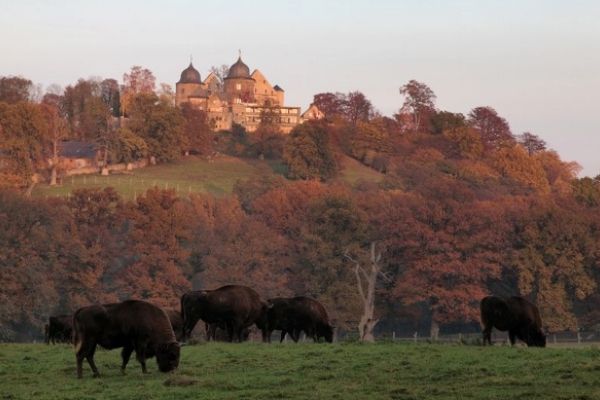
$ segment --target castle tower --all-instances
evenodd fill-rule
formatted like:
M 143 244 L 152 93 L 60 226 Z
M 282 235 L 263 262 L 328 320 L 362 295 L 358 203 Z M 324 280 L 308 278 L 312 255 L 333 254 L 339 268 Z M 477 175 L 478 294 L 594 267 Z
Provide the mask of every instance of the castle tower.
M 175 101 L 177 106 L 181 105 L 182 103 L 190 101 L 190 97 L 198 97 L 202 95 L 204 85 L 201 80 L 200 74 L 193 66 L 191 61 L 189 65 L 185 70 L 182 71 L 180 79 L 176 84 L 176 94 Z
M 224 90 L 227 100 L 230 104 L 251 103 L 255 102 L 254 90 L 255 88 L 255 81 L 250 75 L 250 71 L 247 65 L 241 60 L 241 54 L 236 63 L 234 63 L 230 68 L 227 77 L 224 78 Z

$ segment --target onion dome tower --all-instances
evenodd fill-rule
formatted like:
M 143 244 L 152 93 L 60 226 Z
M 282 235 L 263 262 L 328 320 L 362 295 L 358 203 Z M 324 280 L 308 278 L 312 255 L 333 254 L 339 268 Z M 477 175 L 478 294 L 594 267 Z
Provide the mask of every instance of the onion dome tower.
M 241 51 L 238 59 L 229 69 L 228 75 L 224 79 L 224 90 L 229 104 L 254 103 L 254 91 L 255 81 L 250 75 L 250 69 L 242 60 Z
M 203 85 L 202 83 L 200 74 L 194 67 L 191 60 L 189 66 L 181 72 L 180 80 L 176 84 L 176 94 L 175 101 L 178 106 L 185 102 L 188 102 L 190 97 L 199 96 L 202 92 Z

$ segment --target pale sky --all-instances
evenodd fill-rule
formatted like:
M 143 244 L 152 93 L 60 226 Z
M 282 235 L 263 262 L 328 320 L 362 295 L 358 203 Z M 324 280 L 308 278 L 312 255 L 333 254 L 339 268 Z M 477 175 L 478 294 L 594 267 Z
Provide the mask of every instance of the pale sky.
M 437 107 L 451 111 L 467 113 L 476 106 L 490 105 L 508 120 L 515 135 L 528 130 L 540 136 L 566 160 L 579 162 L 583 168 L 582 175 L 600 175 L 600 101 L 600 1 L 506 0 L 502 1 L 480 0 L 357 0 L 249 1 L 235 0 L 189 1 L 69 0 L 62 1 L 0 0 L 0 75 L 21 75 L 45 86 L 56 83 L 64 87 L 80 78 L 95 76 L 119 79 L 133 65 L 141 65 L 153 71 L 158 81 L 174 85 L 192 55 L 196 67 L 204 79 L 210 66 L 235 63 L 239 48 L 250 69 L 259 68 L 271 82 L 286 89 L 286 104 L 307 107 L 316 92 L 362 90 L 382 114 L 391 115 L 402 105 L 398 88 L 412 78 L 428 84 L 438 96 Z

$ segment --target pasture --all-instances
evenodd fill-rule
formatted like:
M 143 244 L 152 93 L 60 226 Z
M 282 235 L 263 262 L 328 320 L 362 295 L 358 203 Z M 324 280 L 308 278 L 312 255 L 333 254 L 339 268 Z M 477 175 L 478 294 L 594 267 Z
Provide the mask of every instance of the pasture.
M 149 360 L 149 374 L 143 375 L 133 356 L 125 376 L 119 373 L 120 351 L 97 351 L 96 361 L 102 377 L 94 380 L 86 362 L 82 381 L 76 379 L 73 349 L 66 345 L 48 346 L 41 344 L 0 344 L 0 399 L 129 399 L 262 399 L 405 399 L 600 399 L 600 349 L 593 347 L 563 348 L 533 348 L 498 346 L 490 348 L 457 345 L 393 343 L 361 344 L 352 342 L 332 344 L 290 343 L 266 345 L 258 343 L 232 344 L 214 343 L 183 347 L 179 371 L 172 374 L 159 373 L 154 359 Z
M 210 162 L 198 157 L 190 156 L 173 163 L 150 166 L 125 173 L 106 176 L 95 175 L 82 175 L 65 177 L 61 185 L 53 187 L 46 184 L 41 184 L 35 187 L 33 193 L 34 197 L 59 196 L 65 196 L 69 194 L 75 189 L 113 187 L 126 199 L 133 199 L 148 189 L 156 186 L 162 189 L 174 189 L 179 195 L 186 195 L 190 193 L 210 193 L 217 196 L 223 196 L 231 193 L 236 182 L 264 176 L 283 175 L 285 168 L 281 163 L 221 156 Z M 353 184 L 360 180 L 371 181 L 379 181 L 383 175 L 348 157 L 342 157 L 341 161 L 343 168 L 340 174 L 340 179 Z

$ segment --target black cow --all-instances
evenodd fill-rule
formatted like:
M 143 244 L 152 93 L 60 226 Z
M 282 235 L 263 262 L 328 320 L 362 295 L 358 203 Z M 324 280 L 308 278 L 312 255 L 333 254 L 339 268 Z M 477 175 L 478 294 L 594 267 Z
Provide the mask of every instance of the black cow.
M 236 285 L 228 285 L 217 289 L 187 292 L 181 298 L 181 308 L 184 325 L 184 338 L 188 338 L 199 319 L 202 319 L 205 323 L 222 325 L 226 327 L 229 341 L 243 341 L 243 330 L 254 324 L 262 316 L 266 309 L 266 305 L 255 291 L 249 287 Z
M 542 330 L 542 321 L 537 307 L 524 298 L 516 296 L 510 297 L 505 299 L 493 296 L 489 296 L 481 299 L 481 320 L 483 327 L 483 344 L 492 344 L 491 339 L 491 332 L 493 328 L 503 331 L 508 331 L 511 344 L 514 345 L 517 338 L 524 342 L 529 346 L 536 347 L 546 347 L 546 337 Z
M 268 300 L 268 307 L 265 316 L 259 323 L 259 328 L 261 328 L 263 335 L 263 341 L 270 341 L 272 330 L 281 330 L 281 336 L 280 341 L 284 340 L 286 334 L 289 334 L 296 343 L 302 330 L 317 343 L 322 336 L 328 342 L 333 342 L 333 328 L 330 324 L 328 315 L 323 305 L 317 301 L 308 297 L 300 296 L 292 298 L 277 298 Z
M 120 303 L 101 305 L 94 305 L 81 308 L 76 312 L 73 318 L 74 334 L 74 343 L 76 354 L 78 379 L 82 377 L 82 370 L 83 358 L 87 359 L 95 377 L 100 376 L 93 359 L 97 344 L 106 349 L 122 348 L 122 362 L 121 371 L 124 372 L 131 354 L 135 350 L 137 359 L 141 365 L 143 373 L 147 373 L 145 359 L 156 356 L 160 372 L 168 372 L 177 368 L 179 363 L 180 349 L 166 312 L 160 308 L 150 303 L 137 300 L 128 300 Z
M 49 323 L 45 327 L 45 341 L 47 344 L 64 343 L 71 343 L 72 339 L 72 315 L 57 315 L 49 317 Z

